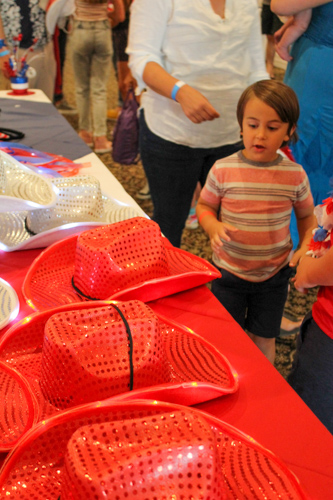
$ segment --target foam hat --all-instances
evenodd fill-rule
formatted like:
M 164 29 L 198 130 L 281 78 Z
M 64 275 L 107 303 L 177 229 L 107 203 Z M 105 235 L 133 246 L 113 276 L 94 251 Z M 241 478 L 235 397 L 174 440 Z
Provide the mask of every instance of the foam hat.
M 0 278 L 0 330 L 3 328 L 16 318 L 19 312 L 19 300 L 17 295 L 15 291 L 11 285 L 4 280 Z
M 162 235 L 157 223 L 142 217 L 137 217 L 84 232 L 77 236 L 73 236 L 52 245 L 39 255 L 31 265 L 23 284 L 23 293 L 29 305 L 37 310 L 43 310 L 67 303 L 74 303 L 86 300 L 94 300 L 117 299 L 122 300 L 137 299 L 146 302 L 170 295 L 208 282 L 220 276 L 216 268 L 203 259 L 173 246 Z
M 139 211 L 129 206 L 121 205 L 114 200 L 102 195 L 100 184 L 96 177 L 84 175 L 72 177 L 62 177 L 50 180 L 57 193 L 56 203 L 54 207 L 46 209 L 37 209 L 29 211 L 0 213 L 0 249 L 8 252 L 12 251 L 46 247 L 70 235 L 98 226 L 112 223 L 137 216 Z
M 0 150 L 0 212 L 6 212 L 24 210 L 29 210 L 39 208 L 48 208 L 54 205 L 56 201 L 56 194 L 50 181 L 39 174 L 35 173 L 30 169 L 16 160 L 16 159 Z
M 119 500 L 132 499 L 206 499 L 215 500 L 255 498 L 299 500 L 306 498 L 297 478 L 278 457 L 234 427 L 202 411 L 187 407 L 154 401 L 138 400 L 134 402 L 111 403 L 107 402 L 84 405 L 38 424 L 22 438 L 5 462 L 0 473 L 0 490 L 4 498 L 44 500 L 48 498 L 71 500 L 115 498 Z
M 32 395 L 38 402 L 38 420 L 44 419 L 48 416 L 78 405 L 117 396 L 122 399 L 128 399 L 148 397 L 186 404 L 194 404 L 235 392 L 238 387 L 238 379 L 226 358 L 210 344 L 187 328 L 154 313 L 150 307 L 140 301 L 120 302 L 91 302 L 66 306 L 33 315 L 14 325 L 0 340 L 0 360 L 19 373 L 28 383 Z M 3 429 L 4 438 L 0 438 L 0 451 L 2 441 L 7 445 L 7 439 L 10 429 Z M 0 411 L 10 414 L 10 408 L 3 406 Z

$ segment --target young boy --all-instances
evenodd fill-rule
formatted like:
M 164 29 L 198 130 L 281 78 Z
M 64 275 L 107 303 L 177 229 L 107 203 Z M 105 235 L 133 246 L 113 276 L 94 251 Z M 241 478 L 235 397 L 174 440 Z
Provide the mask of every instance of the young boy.
M 215 266 L 221 269 L 222 277 L 212 283 L 212 291 L 233 317 L 246 331 L 260 349 L 273 364 L 275 356 L 275 339 L 278 335 L 292 269 L 306 252 L 316 222 L 313 213 L 314 206 L 306 174 L 302 167 L 281 156 L 277 150 L 292 140 L 296 140 L 296 127 L 299 111 L 297 98 L 293 90 L 282 83 L 270 79 L 254 83 L 244 91 L 238 103 L 237 116 L 244 144 L 243 150 L 227 158 L 217 161 L 210 171 L 197 205 L 198 220 L 210 238 Z M 292 245 L 289 228 L 292 207 L 296 214 L 300 239 L 300 247 L 290 260 Z

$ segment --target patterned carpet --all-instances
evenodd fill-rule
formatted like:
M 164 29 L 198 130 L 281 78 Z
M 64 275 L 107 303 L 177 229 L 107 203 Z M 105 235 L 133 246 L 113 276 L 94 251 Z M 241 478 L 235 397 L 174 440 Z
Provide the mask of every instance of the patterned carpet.
M 150 200 L 139 200 L 136 195 L 139 190 L 145 185 L 145 175 L 141 164 L 126 166 L 113 162 L 110 154 L 103 154 L 99 156 L 103 162 L 120 182 L 126 190 L 138 203 L 150 217 L 152 213 L 152 204 Z M 203 230 L 200 228 L 193 230 L 185 229 L 183 234 L 182 247 L 186 250 L 209 260 L 211 259 L 211 251 L 209 241 Z M 316 297 L 317 289 L 311 290 L 308 295 L 299 294 L 291 284 L 289 296 L 285 308 L 286 313 L 296 318 L 302 318 L 310 309 Z M 287 376 L 290 370 L 295 349 L 296 333 L 283 338 L 279 338 L 277 342 L 276 367 L 283 377 Z M 70 62 L 70 47 L 69 47 L 67 60 L 65 66 L 64 89 L 65 96 L 68 102 L 75 106 L 75 90 L 73 74 Z M 112 74 L 108 86 L 108 104 L 109 108 L 114 108 L 117 104 L 117 87 L 114 73 Z M 77 115 L 67 115 L 66 117 L 76 131 L 78 129 L 78 120 Z M 113 121 L 108 121 L 108 126 L 110 137 L 112 137 L 112 132 L 115 122 Z M 282 80 L 284 71 L 277 69 L 275 71 L 277 79 Z

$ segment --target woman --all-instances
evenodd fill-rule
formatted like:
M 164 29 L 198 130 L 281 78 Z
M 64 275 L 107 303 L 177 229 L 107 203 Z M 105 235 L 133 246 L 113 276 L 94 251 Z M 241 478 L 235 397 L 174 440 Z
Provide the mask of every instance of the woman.
M 131 10 L 128 50 L 129 56 L 129 66 L 141 90 L 146 89 L 141 98 L 142 107 L 140 115 L 140 151 L 142 161 L 149 184 L 154 208 L 153 218 L 160 226 L 163 233 L 176 246 L 180 246 L 181 236 L 190 207 L 193 194 L 198 180 L 203 186 L 208 172 L 217 159 L 230 155 L 241 147 L 236 112 L 237 100 L 246 86 L 255 81 L 268 78 L 264 62 L 257 0 L 204 0 L 193 2 L 186 0 L 134 0 Z
M 111 151 L 111 142 L 106 138 L 107 128 L 106 120 L 107 114 L 107 83 L 110 75 L 112 50 L 111 33 L 111 26 L 108 17 L 108 0 L 76 0 L 76 10 L 73 24 L 72 41 L 72 58 L 76 88 L 76 98 L 79 117 L 79 135 L 89 146 L 94 147 L 95 153 L 105 153 Z M 122 0 L 114 0 L 115 13 L 121 9 L 123 14 L 120 20 L 124 19 L 124 9 Z M 92 123 L 90 115 L 92 107 Z
M 308 9 L 313 9 L 310 23 L 304 34 L 293 44 L 290 55 L 292 58 L 288 64 L 284 81 L 296 91 L 300 104 L 300 118 L 298 124 L 299 141 L 290 147 L 297 162 L 303 166 L 308 175 L 315 205 L 319 204 L 327 197 L 330 190 L 329 179 L 332 175 L 333 147 L 333 48 L 333 1 L 324 0 L 272 0 L 271 9 L 278 15 L 294 16 Z M 298 242 L 296 224 L 294 219 L 291 229 L 294 245 Z

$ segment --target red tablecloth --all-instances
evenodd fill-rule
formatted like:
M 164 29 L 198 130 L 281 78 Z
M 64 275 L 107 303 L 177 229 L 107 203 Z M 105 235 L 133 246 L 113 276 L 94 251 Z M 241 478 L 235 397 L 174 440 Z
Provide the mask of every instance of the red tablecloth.
M 333 437 L 289 386 L 277 371 L 266 359 L 205 286 L 148 303 L 155 311 L 186 325 L 216 346 L 229 360 L 239 376 L 239 389 L 237 393 L 199 405 L 200 409 L 207 411 L 243 431 L 280 457 L 297 476 L 305 490 L 311 498 L 318 500 L 331 500 L 333 496 Z M 14 287 L 20 299 L 21 309 L 17 320 L 32 312 L 23 299 L 21 288 L 24 277 L 32 261 L 41 252 L 37 250 L 8 253 L 0 252 L 0 276 Z

